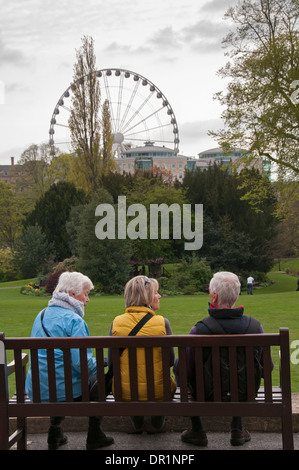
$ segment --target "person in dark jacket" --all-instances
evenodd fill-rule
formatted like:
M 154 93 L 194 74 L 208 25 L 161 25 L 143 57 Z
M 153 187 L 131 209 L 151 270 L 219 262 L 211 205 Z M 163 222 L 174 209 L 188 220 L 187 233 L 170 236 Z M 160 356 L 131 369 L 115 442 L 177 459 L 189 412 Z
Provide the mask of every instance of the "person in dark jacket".
M 238 278 L 235 274 L 228 272 L 217 272 L 211 280 L 209 287 L 210 303 L 208 311 L 209 315 L 218 321 L 218 322 L 227 334 L 245 334 L 251 321 L 251 317 L 244 315 L 244 307 L 233 308 L 240 292 L 240 283 Z M 183 432 L 181 436 L 182 441 L 200 446 L 206 446 L 208 442 L 207 436 L 200 417 L 196 416 L 191 418 L 192 428 Z M 231 421 L 231 445 L 241 445 L 250 440 L 250 435 L 248 431 L 243 429 L 241 417 L 233 417 Z M 194 348 L 187 348 L 187 376 L 191 392 L 195 393 L 195 363 Z M 200 320 L 191 330 L 189 334 L 193 334 L 207 335 L 212 334 L 211 330 Z M 261 323 L 254 319 L 256 325 L 256 329 L 255 333 L 264 333 Z M 176 371 L 178 371 L 178 365 L 176 365 Z M 176 380 L 179 381 L 179 376 Z

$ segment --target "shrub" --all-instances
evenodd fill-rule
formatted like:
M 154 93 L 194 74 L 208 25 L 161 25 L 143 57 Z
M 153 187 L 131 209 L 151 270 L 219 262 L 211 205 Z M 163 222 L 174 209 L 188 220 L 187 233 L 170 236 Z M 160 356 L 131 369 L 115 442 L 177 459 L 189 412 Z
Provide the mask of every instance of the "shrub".
M 170 278 L 163 277 L 159 278 L 160 292 L 164 294 L 177 294 L 179 293 L 189 295 L 205 292 L 207 283 L 208 285 L 213 274 L 213 273 L 209 265 L 205 259 L 201 259 L 199 260 L 193 257 L 190 262 L 186 261 L 183 261 L 178 268 Z
M 15 279 L 16 277 L 16 268 L 14 264 L 13 255 L 11 248 L 5 247 L 7 248 L 0 248 L 0 281 L 10 281 Z
M 47 279 L 45 283 L 45 290 L 47 293 L 52 295 L 55 288 L 56 287 L 60 276 L 64 271 L 63 270 L 61 271 L 57 271 L 50 275 Z
M 25 286 L 21 287 L 20 292 L 22 295 L 39 296 L 46 296 L 48 295 L 45 290 L 45 288 L 41 288 L 37 286 L 32 282 Z

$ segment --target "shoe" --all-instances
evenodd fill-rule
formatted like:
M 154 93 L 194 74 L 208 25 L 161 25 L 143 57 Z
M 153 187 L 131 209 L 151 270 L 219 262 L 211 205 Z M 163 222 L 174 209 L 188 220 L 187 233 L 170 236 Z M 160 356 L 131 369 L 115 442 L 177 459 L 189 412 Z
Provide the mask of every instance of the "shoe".
M 48 431 L 48 437 L 47 441 L 48 445 L 48 450 L 56 450 L 61 446 L 66 444 L 67 442 L 67 438 L 68 437 L 64 436 L 63 431 L 61 427 L 56 427 L 50 426 L 49 430 Z
M 106 436 L 104 432 L 99 427 L 89 426 L 88 431 L 86 443 L 86 449 L 89 450 L 94 450 L 99 448 L 108 446 L 114 443 L 114 439 L 111 437 Z
M 181 441 L 189 443 L 198 446 L 202 447 L 206 447 L 208 443 L 207 434 L 203 431 L 196 432 L 191 430 L 185 430 L 181 435 Z
M 144 417 L 142 416 L 130 416 L 131 422 L 136 432 L 141 432 L 144 424 Z
M 246 430 L 242 430 L 244 431 L 232 431 L 231 434 L 231 438 L 230 442 L 232 446 L 240 446 L 244 444 L 246 442 L 250 441 L 251 439 L 250 433 Z
M 163 428 L 165 424 L 165 417 L 163 416 L 152 416 L 151 419 L 151 424 L 155 429 L 157 431 L 161 431 Z
M 91 441 L 91 440 L 87 438 L 86 445 L 86 450 L 95 450 L 102 447 L 106 447 L 111 445 L 114 443 L 114 439 L 111 437 L 104 435 L 102 435 L 95 440 L 96 441 Z

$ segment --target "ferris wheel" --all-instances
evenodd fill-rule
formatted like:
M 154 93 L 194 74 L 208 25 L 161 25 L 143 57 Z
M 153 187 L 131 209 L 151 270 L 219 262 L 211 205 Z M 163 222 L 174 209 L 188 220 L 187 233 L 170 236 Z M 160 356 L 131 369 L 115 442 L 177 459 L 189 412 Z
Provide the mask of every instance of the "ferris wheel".
M 102 105 L 108 99 L 113 137 L 113 149 L 119 157 L 124 150 L 142 145 L 149 142 L 158 146 L 172 148 L 176 154 L 179 150 L 179 130 L 174 112 L 167 99 L 157 86 L 143 76 L 129 70 L 109 68 L 96 71 L 100 85 L 101 101 Z M 68 123 L 71 109 L 72 84 L 70 85 L 59 99 L 54 109 L 51 119 L 49 133 L 49 145 L 58 147 L 62 151 L 67 153 L 72 151 L 70 131 Z

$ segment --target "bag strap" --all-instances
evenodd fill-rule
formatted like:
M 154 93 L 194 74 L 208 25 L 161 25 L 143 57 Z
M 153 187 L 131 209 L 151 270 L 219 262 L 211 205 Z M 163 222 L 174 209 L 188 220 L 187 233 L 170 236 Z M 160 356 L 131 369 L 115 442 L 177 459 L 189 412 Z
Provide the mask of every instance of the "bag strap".
M 226 332 L 220 324 L 216 319 L 210 316 L 201 320 L 201 323 L 205 324 L 211 332 L 213 334 L 221 334 L 219 335 L 227 334 Z
M 213 334 L 227 334 L 227 333 L 216 319 L 210 316 L 201 320 L 201 323 L 205 324 Z M 260 332 L 260 323 L 257 319 L 250 317 L 249 318 L 249 324 L 246 331 L 245 330 L 245 334 L 252 334 Z
M 137 333 L 145 324 L 148 321 L 152 318 L 152 314 L 148 312 L 135 326 L 130 332 L 128 335 L 129 336 L 135 336 Z M 113 365 L 112 362 L 106 374 L 106 376 L 112 377 L 113 373 Z M 120 351 L 120 356 L 121 356 L 123 352 L 126 348 L 121 348 Z
M 41 324 L 44 331 L 47 337 L 51 337 L 51 336 L 46 329 L 43 323 L 44 314 L 46 309 L 46 308 L 42 311 L 41 316 Z
M 136 335 L 138 331 L 143 327 L 146 322 L 150 320 L 150 317 L 151 319 L 153 315 L 152 314 L 148 312 L 135 326 L 131 331 L 128 336 L 132 336 Z
M 152 314 L 148 312 L 135 326 L 130 332 L 128 335 L 129 336 L 135 336 L 137 333 L 142 327 L 143 326 L 152 318 Z M 121 355 L 126 348 L 121 348 L 120 351 L 120 355 Z
M 252 317 L 249 317 L 250 319 L 249 325 L 246 331 L 246 334 L 250 334 L 259 333 L 261 332 L 260 322 L 256 319 Z

